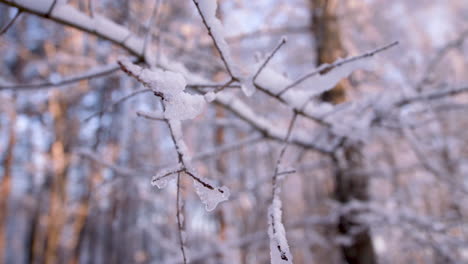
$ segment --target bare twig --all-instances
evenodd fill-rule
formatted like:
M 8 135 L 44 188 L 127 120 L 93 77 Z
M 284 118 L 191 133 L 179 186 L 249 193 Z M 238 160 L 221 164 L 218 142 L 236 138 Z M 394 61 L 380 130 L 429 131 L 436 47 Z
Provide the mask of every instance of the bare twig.
M 230 88 L 240 88 L 241 86 L 237 84 L 233 85 L 232 84 L 226 85 L 226 83 L 222 84 L 189 84 L 186 86 L 187 88 L 196 89 L 211 88 L 218 89 L 221 87 L 223 87 L 223 89 Z
M 276 53 L 286 42 L 286 38 L 282 36 L 281 40 L 274 49 L 267 57 L 260 67 L 259 68 L 253 77 L 254 84 L 258 76 L 266 66 L 268 63 Z
M 178 236 L 179 234 L 180 248 L 182 253 L 183 259 L 183 263 L 186 264 L 187 262 L 186 254 L 185 249 L 184 242 L 184 238 L 183 234 L 184 230 L 184 224 L 182 219 L 183 202 L 180 196 L 181 196 L 180 192 L 181 192 L 181 182 L 180 171 L 177 176 L 177 196 L 176 200 L 177 212 Z
M 19 16 L 21 15 L 22 11 L 20 10 L 18 10 L 14 17 L 0 30 L 0 36 L 4 34 L 14 23 Z
M 163 121 L 167 120 L 166 119 L 162 113 L 153 113 L 145 111 L 139 110 L 137 111 L 136 112 L 137 116 L 152 120 Z
M 129 94 L 124 96 L 106 107 L 104 110 L 96 112 L 84 119 L 83 122 L 87 122 L 93 118 L 104 113 L 109 111 L 115 106 L 137 95 L 142 93 L 151 92 L 151 90 L 147 88 L 143 88 L 132 92 Z
M 411 103 L 422 101 L 439 99 L 444 97 L 457 95 L 463 93 L 468 92 L 468 86 L 465 87 L 455 88 L 427 92 L 415 96 L 403 99 L 399 101 L 395 104 L 396 106 L 401 107 Z
M 119 65 L 113 63 L 108 65 L 92 69 L 84 73 L 74 76 L 69 77 L 57 82 L 52 82 L 50 81 L 41 83 L 23 84 L 0 84 L 0 90 L 27 90 L 46 89 L 63 86 L 74 83 L 95 78 L 103 77 L 110 74 L 115 72 L 119 69 Z
M 206 18 L 205 15 L 200 8 L 198 0 L 193 0 L 193 4 L 194 3 L 201 18 L 203 23 L 208 31 L 208 33 L 211 38 L 216 49 L 219 53 L 222 61 L 228 73 L 234 81 L 239 81 L 239 80 L 238 76 L 235 76 L 231 67 L 228 62 L 228 59 L 226 58 L 227 54 L 224 54 L 220 46 L 221 45 L 215 37 L 212 31 L 212 29 L 208 23 Z
M 313 26 L 309 26 L 305 25 L 307 26 L 287 26 L 279 28 L 267 28 L 253 31 L 245 33 L 242 33 L 238 35 L 227 37 L 226 38 L 229 42 L 233 43 L 241 41 L 245 39 L 252 38 L 256 38 L 264 36 L 282 35 L 301 34 L 305 33 L 309 35 L 311 31 L 312 33 Z
M 46 13 L 46 17 L 49 17 L 51 14 L 53 10 L 57 3 L 57 0 L 54 0 L 50 7 L 49 8 L 48 12 Z
M 153 9 L 151 15 L 150 19 L 149 19 L 147 27 L 148 29 L 144 39 L 142 51 L 143 56 L 146 56 L 148 47 L 148 45 L 151 41 L 152 32 L 159 9 L 161 1 L 162 0 L 155 0 Z
M 335 68 L 343 65 L 349 63 L 369 57 L 371 57 L 378 53 L 382 52 L 392 47 L 396 46 L 400 42 L 396 41 L 376 49 L 372 51 L 367 52 L 363 54 L 346 59 L 340 60 L 333 63 L 324 65 L 313 71 L 304 75 L 286 87 L 277 94 L 280 96 L 290 89 L 298 85 L 308 79 L 318 74 L 322 74 L 323 72 L 327 72 Z

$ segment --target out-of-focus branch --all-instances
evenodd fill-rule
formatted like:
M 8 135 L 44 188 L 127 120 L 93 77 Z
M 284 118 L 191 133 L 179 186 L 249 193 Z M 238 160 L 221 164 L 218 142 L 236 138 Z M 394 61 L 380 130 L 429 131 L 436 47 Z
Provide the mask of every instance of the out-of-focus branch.
M 4 34 L 14 23 L 17 19 L 18 18 L 19 18 L 22 12 L 21 10 L 18 10 L 14 17 L 2 28 L 0 30 L 0 36 Z
M 82 81 L 106 76 L 115 72 L 119 69 L 118 63 L 113 63 L 108 65 L 94 68 L 84 73 L 78 75 L 65 78 L 59 81 L 51 81 L 39 83 L 25 84 L 0 84 L 0 90 L 30 90 L 45 89 L 62 86 Z
M 226 40 L 233 43 L 239 42 L 246 39 L 252 38 L 256 38 L 264 36 L 284 35 L 297 34 L 309 34 L 312 30 L 312 26 L 285 26 L 287 27 L 277 28 L 269 28 L 257 30 L 251 32 L 243 33 L 238 35 L 226 37 Z
M 331 64 L 325 64 L 321 66 L 317 69 L 299 78 L 291 84 L 286 87 L 277 94 L 280 96 L 292 88 L 295 87 L 306 80 L 318 74 L 322 74 L 341 66 L 355 61 L 365 59 L 363 58 L 371 57 L 378 53 L 382 52 L 395 46 L 400 42 L 396 41 L 376 49 L 357 56 L 337 61 Z
M 120 46 L 144 62 L 150 58 L 144 58 L 141 53 L 143 43 L 142 39 L 130 33 L 128 29 L 113 22 L 97 14 L 92 18 L 81 12 L 69 5 L 60 5 L 55 7 L 53 12 L 47 17 L 45 11 L 32 5 L 26 1 L 16 1 L 0 0 L 0 2 L 16 7 L 25 12 L 49 19 L 61 24 L 73 27 L 110 41 Z M 219 94 L 216 99 L 215 102 L 227 109 L 240 118 L 250 124 L 253 128 L 262 133 L 265 137 L 276 140 L 282 141 L 284 138 L 278 128 L 273 127 L 268 121 L 260 117 L 251 110 L 248 106 L 237 99 L 229 95 Z M 291 144 L 314 150 L 326 154 L 331 150 L 319 146 L 312 142 L 303 139 L 295 138 L 291 138 Z M 167 62 L 162 61 L 162 65 L 171 67 Z M 98 19 L 102 23 L 95 23 Z M 106 29 L 101 25 L 107 25 Z M 189 73 L 185 71 L 184 75 Z
M 440 99 L 445 97 L 457 95 L 463 93 L 468 92 L 468 86 L 464 87 L 463 87 L 448 89 L 433 91 L 426 92 L 421 94 L 403 99 L 395 103 L 396 107 L 401 107 L 406 105 L 412 103 L 423 101 L 430 100 Z
M 254 75 L 253 78 L 253 79 L 254 84 L 258 76 L 266 66 L 276 53 L 286 42 L 286 38 L 282 36 L 281 40 L 273 50 L 267 57 Z
M 441 48 L 439 50 L 433 58 L 428 62 L 421 79 L 416 85 L 415 90 L 419 92 L 422 91 L 424 85 L 425 85 L 431 81 L 431 75 L 434 71 L 436 67 L 440 62 L 450 51 L 463 45 L 463 44 L 468 37 L 468 28 L 459 35 L 459 37 L 454 40 L 449 42 Z
M 229 54 L 226 54 L 227 50 L 226 49 L 227 44 L 226 44 L 224 39 L 223 39 L 218 35 L 222 32 L 217 32 L 214 23 L 220 21 L 212 21 L 217 18 L 212 18 L 206 17 L 215 14 L 206 14 L 207 10 L 212 7 L 208 7 L 205 9 L 201 8 L 200 5 L 199 0 L 193 0 L 199 14 L 205 26 L 208 31 L 208 33 L 211 38 L 216 49 L 219 53 L 222 61 L 228 73 L 233 81 L 239 81 L 239 76 L 235 76 L 233 69 L 232 70 L 233 65 L 230 65 L 230 59 L 228 58 Z M 213 3 L 204 3 L 205 7 Z M 214 1 L 215 6 L 217 1 Z
M 145 35 L 142 51 L 142 55 L 143 53 L 145 57 L 146 56 L 148 47 L 148 45 L 151 41 L 152 34 L 153 28 L 155 24 L 155 20 L 159 10 L 160 6 L 161 0 L 155 0 L 154 5 L 151 16 L 148 22 L 147 28 L 148 28 L 147 32 Z
M 101 111 L 96 112 L 91 115 L 85 119 L 84 118 L 83 122 L 87 122 L 93 118 L 102 114 L 109 111 L 118 104 L 119 104 L 133 97 L 142 93 L 152 92 L 151 91 L 151 90 L 147 88 L 143 88 L 132 92 L 129 94 L 124 96 L 116 101 L 112 103 L 106 107 Z
M 184 226 L 183 207 L 183 202 L 180 196 L 181 196 L 181 180 L 180 173 L 181 172 L 177 173 L 177 196 L 176 200 L 177 212 L 176 217 L 177 219 L 178 233 L 180 244 L 180 248 L 182 253 L 183 259 L 183 263 L 185 264 L 187 263 L 187 259 L 185 249 L 184 236 L 183 234 L 184 230 Z

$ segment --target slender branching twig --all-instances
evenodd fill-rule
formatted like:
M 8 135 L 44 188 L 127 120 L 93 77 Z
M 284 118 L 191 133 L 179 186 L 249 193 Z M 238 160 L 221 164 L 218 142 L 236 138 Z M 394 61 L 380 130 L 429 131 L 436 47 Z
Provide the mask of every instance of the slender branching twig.
M 177 192 L 176 196 L 177 196 L 176 200 L 177 212 L 177 216 L 178 232 L 180 244 L 180 249 L 182 253 L 183 259 L 183 263 L 186 264 L 187 262 L 186 254 L 185 249 L 184 238 L 183 234 L 184 230 L 184 225 L 182 212 L 183 210 L 183 201 L 180 196 L 181 196 L 181 181 L 180 172 L 178 172 L 177 175 Z
M 146 56 L 149 43 L 151 42 L 151 38 L 154 25 L 156 24 L 155 22 L 159 9 L 161 1 L 162 0 L 155 0 L 153 9 L 149 21 L 148 19 L 147 29 L 148 29 L 146 34 L 145 35 L 143 43 L 142 52 L 143 56 Z
M 83 120 L 83 122 L 87 122 L 93 118 L 104 113 L 109 111 L 114 107 L 119 104 L 133 97 L 142 93 L 152 92 L 151 91 L 151 90 L 147 88 L 143 88 L 132 92 L 127 95 L 126 95 L 107 106 L 104 110 L 96 112 L 92 114 Z
M 253 78 L 254 85 L 258 76 L 263 70 L 276 53 L 286 42 L 286 38 L 282 36 L 281 40 L 271 53 L 270 53 L 262 64 L 254 75 Z
M 323 74 L 321 73 L 327 72 L 335 68 L 343 65 L 349 63 L 369 57 L 371 57 L 378 53 L 382 52 L 395 46 L 400 42 L 396 41 L 376 49 L 357 56 L 337 61 L 331 64 L 326 64 L 311 72 L 306 74 L 295 81 L 291 84 L 286 87 L 278 93 L 279 97 L 290 89 L 298 85 L 308 79 L 318 74 Z

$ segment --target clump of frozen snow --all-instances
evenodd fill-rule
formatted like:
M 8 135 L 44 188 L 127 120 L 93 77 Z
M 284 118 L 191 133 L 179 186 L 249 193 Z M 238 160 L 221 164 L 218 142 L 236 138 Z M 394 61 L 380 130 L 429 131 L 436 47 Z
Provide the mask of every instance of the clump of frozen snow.
M 161 95 L 165 104 L 165 110 L 164 112 L 165 118 L 172 120 L 182 120 L 193 119 L 202 111 L 204 104 L 204 100 L 202 96 L 185 93 L 186 81 L 182 74 L 170 71 L 166 71 L 159 69 L 144 69 L 127 60 L 123 60 L 119 62 L 133 75 L 148 87 L 152 89 L 157 94 Z

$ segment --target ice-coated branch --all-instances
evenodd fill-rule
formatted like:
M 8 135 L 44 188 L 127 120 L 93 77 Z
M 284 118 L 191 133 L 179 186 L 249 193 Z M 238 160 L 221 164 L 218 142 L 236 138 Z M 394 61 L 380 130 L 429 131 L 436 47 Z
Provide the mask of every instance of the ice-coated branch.
M 194 181 L 194 185 L 197 193 L 208 211 L 212 210 L 221 202 L 227 200 L 230 194 L 229 190 L 225 187 L 217 187 L 207 179 L 200 178 L 191 165 L 191 158 L 186 145 L 183 139 L 182 125 L 181 121 L 194 118 L 201 112 L 204 102 L 203 97 L 199 95 L 193 95 L 185 92 L 186 84 L 185 78 L 180 74 L 174 72 L 157 69 L 145 69 L 130 62 L 125 60 L 119 62 L 121 69 L 130 76 L 134 78 L 142 84 L 152 90 L 154 94 L 162 99 L 164 120 L 169 127 L 171 138 L 175 146 L 178 158 L 178 164 L 176 169 L 163 170 L 153 177 L 152 184 L 162 188 L 166 186 L 168 179 L 174 178 L 174 175 L 182 172 L 191 177 Z
M 453 49 L 461 47 L 465 41 L 468 37 L 468 29 L 465 29 L 456 39 L 451 41 L 446 44 L 441 48 L 439 50 L 433 58 L 429 60 L 423 74 L 421 79 L 415 86 L 415 90 L 419 92 L 422 91 L 424 85 L 425 85 L 431 81 L 431 75 L 435 69 L 437 65 L 439 65 L 440 61 Z
M 298 114 L 295 111 L 289 124 L 287 133 L 278 158 L 276 163 L 272 180 L 272 202 L 268 211 L 268 219 L 269 227 L 268 232 L 270 240 L 270 250 L 271 262 L 272 264 L 287 263 L 293 263 L 292 258 L 287 241 L 284 227 L 282 223 L 282 217 L 280 193 L 279 176 L 281 175 L 285 175 L 285 173 L 281 173 L 280 169 L 282 161 L 290 140 L 294 125 L 297 119 Z
M 137 116 L 152 120 L 163 121 L 167 120 L 166 119 L 163 113 L 155 112 L 151 112 L 139 110 L 136 111 Z

